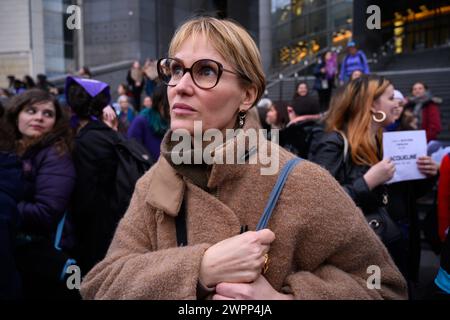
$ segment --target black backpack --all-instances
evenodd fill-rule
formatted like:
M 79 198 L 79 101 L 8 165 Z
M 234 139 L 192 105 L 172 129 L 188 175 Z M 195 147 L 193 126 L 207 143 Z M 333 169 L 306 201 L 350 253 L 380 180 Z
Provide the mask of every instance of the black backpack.
M 115 202 L 114 208 L 120 208 L 119 212 L 125 213 L 131 200 L 137 180 L 147 172 L 154 163 L 154 162 L 146 148 L 133 139 L 128 140 L 120 134 L 114 144 L 115 151 L 118 160 L 114 190 L 114 193 L 111 198 L 111 201 Z

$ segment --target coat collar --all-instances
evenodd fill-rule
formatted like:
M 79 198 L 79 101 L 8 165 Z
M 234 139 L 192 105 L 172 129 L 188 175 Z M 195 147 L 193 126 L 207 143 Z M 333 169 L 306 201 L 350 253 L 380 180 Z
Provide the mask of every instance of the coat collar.
M 186 187 L 186 183 L 192 183 L 187 177 L 182 175 L 182 171 L 178 171 L 166 158 L 168 157 L 161 156 L 153 169 L 153 175 L 150 182 L 146 198 L 146 202 L 152 206 L 163 211 L 170 216 L 177 216 L 182 203 Z M 231 180 L 235 181 L 242 178 L 245 171 L 242 164 L 237 163 L 234 160 L 234 164 L 219 163 L 215 162 L 210 168 L 207 185 L 208 189 L 211 191 Z M 232 152 L 235 160 L 256 157 L 258 153 L 253 149 L 249 149 L 247 143 L 245 148 L 238 148 L 245 139 L 245 134 L 242 132 L 215 149 L 212 153 L 213 157 L 218 157 L 225 160 L 227 155 Z M 247 122 L 244 128 L 244 131 L 251 128 L 258 129 L 258 123 L 251 117 L 247 117 Z M 166 143 L 171 132 L 169 131 L 164 138 L 162 144 Z M 267 140 L 263 139 L 259 143 L 258 150 L 262 144 L 267 144 Z M 166 150 L 166 146 L 162 146 L 161 151 Z
M 163 211 L 170 216 L 177 216 L 180 209 L 184 194 L 185 188 L 185 183 L 181 175 L 179 175 L 176 171 L 168 162 L 164 157 L 160 157 L 157 162 L 153 171 L 153 175 L 150 181 L 146 198 L 146 202 L 152 206 Z

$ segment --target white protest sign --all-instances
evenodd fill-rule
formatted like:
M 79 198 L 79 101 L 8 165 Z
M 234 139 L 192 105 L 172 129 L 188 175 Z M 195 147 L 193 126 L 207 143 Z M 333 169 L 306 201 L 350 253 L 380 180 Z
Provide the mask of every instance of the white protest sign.
M 396 169 L 394 176 L 391 180 L 387 182 L 388 184 L 401 181 L 413 180 L 427 178 L 418 170 L 417 161 L 419 157 L 427 155 L 427 148 L 426 135 L 424 130 L 415 130 L 413 131 L 407 131 L 385 132 L 383 134 L 383 155 L 384 159 L 390 159 L 394 162 Z

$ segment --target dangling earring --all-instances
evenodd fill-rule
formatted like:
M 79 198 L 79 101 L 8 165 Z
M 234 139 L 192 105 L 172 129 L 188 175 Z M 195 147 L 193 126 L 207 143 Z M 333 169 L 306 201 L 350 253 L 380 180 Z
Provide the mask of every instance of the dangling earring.
M 246 115 L 246 111 L 239 111 L 238 117 L 239 119 L 239 128 L 243 128 L 243 127 L 245 123 Z
M 372 116 L 373 120 L 378 123 L 381 123 L 385 121 L 387 116 L 385 112 L 381 111 L 379 111 L 375 112 Z M 376 114 L 380 114 L 382 115 L 381 119 L 378 119 L 376 116 Z

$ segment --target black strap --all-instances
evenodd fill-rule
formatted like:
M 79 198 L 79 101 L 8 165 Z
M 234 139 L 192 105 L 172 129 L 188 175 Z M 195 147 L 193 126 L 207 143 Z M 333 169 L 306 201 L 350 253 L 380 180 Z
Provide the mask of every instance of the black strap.
M 177 243 L 178 247 L 187 246 L 187 240 L 186 219 L 186 212 L 185 208 L 184 199 L 181 205 L 180 210 L 175 220 L 176 229 Z

